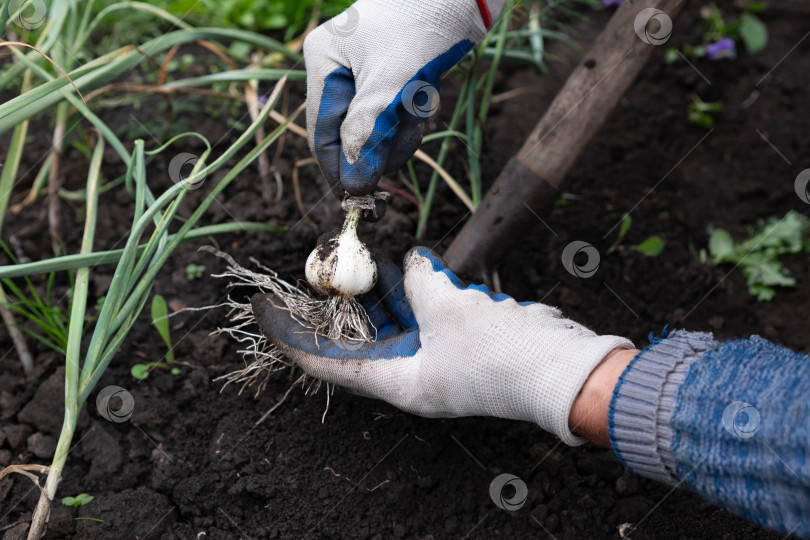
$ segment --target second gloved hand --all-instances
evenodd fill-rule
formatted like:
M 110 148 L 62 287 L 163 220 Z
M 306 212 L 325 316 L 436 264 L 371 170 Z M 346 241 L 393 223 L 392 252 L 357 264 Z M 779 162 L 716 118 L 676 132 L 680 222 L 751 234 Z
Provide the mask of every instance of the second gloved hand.
M 459 61 L 484 36 L 491 21 L 502 10 L 503 0 L 359 0 L 341 15 L 321 25 L 307 36 L 304 47 L 307 75 L 307 125 L 310 147 L 328 181 L 338 194 L 365 195 L 374 190 L 381 175 L 399 168 L 413 155 L 422 139 L 421 125 L 438 108 L 439 77 Z
M 573 402 L 593 369 L 614 349 L 632 348 L 632 342 L 617 336 L 600 336 L 564 316 L 555 308 L 538 303 L 519 303 L 504 294 L 491 293 L 483 286 L 463 287 L 459 279 L 445 267 L 443 261 L 427 248 L 415 248 L 405 257 L 405 279 L 392 263 L 378 263 L 377 299 L 370 295 L 363 302 L 378 332 L 376 342 L 348 345 L 318 338 L 294 320 L 287 311 L 274 307 L 266 295 L 257 293 L 252 299 L 253 312 L 263 333 L 290 359 L 312 376 L 388 402 L 405 411 L 429 417 L 492 416 L 534 422 L 572 446 L 585 441 L 571 432 L 568 419 Z M 386 317 L 380 304 L 384 304 L 396 320 Z

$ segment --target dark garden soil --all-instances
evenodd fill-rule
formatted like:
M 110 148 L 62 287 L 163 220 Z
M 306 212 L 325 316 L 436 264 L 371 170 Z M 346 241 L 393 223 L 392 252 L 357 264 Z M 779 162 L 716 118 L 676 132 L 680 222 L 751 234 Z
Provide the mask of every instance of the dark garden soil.
M 140 383 L 129 374 L 131 364 L 161 360 L 166 349 L 144 313 L 97 388 L 118 384 L 134 394 L 135 413 L 127 423 L 113 424 L 96 414 L 94 393 L 82 414 L 58 497 L 86 492 L 96 499 L 78 510 L 55 503 L 48 532 L 49 538 L 457 538 L 544 538 L 616 538 L 628 523 L 636 525 L 633 538 L 776 538 L 780 537 L 683 492 L 627 473 L 610 451 L 590 445 L 569 449 L 531 424 L 494 419 L 424 419 L 400 412 L 387 404 L 336 391 L 324 423 L 325 394 L 306 396 L 296 389 L 268 420 L 256 427 L 254 422 L 281 399 L 291 383 L 286 373 L 277 375 L 258 399 L 212 380 L 240 366 L 235 343 L 208 333 L 226 323 L 223 310 L 178 315 L 171 329 L 182 374 L 174 376 L 160 369 Z M 529 232 L 499 270 L 503 290 L 521 300 L 542 298 L 598 332 L 627 335 L 641 348 L 666 326 L 713 331 L 720 338 L 755 334 L 810 353 L 810 282 L 807 255 L 786 262 L 799 284 L 765 304 L 752 299 L 739 272 L 698 263 L 689 249 L 705 247 L 710 223 L 727 229 L 739 239 L 759 219 L 809 208 L 794 194 L 794 177 L 808 165 L 810 40 L 788 53 L 806 34 L 810 5 L 797 1 L 772 3 L 763 15 L 772 36 L 765 52 L 733 61 L 695 63 L 702 75 L 682 62 L 666 67 L 661 47 L 574 168 L 565 189 L 576 196 Z M 219 246 L 245 265 L 251 255 L 287 277 L 298 278 L 319 233 L 300 219 L 290 180 L 291 162 L 309 155 L 304 141 L 289 135 L 279 167 L 285 182 L 282 202 L 270 204 L 255 172 L 245 173 L 210 210 L 205 223 L 251 220 L 291 226 L 287 234 L 237 234 L 218 238 Z M 16 463 L 48 463 L 62 422 L 63 370 L 58 355 L 37 347 L 37 384 L 26 384 L 14 351 L 0 358 L 0 466 Z M 530 130 L 563 79 L 506 68 L 495 92 L 531 85 L 541 89 L 496 105 L 488 130 L 483 172 L 491 182 Z M 154 289 L 176 305 L 207 306 L 223 300 L 226 282 L 211 277 L 224 263 L 187 243 L 168 261 Z M 617 232 L 611 228 L 631 209 L 634 223 L 623 245 L 631 247 L 651 235 L 662 235 L 667 247 L 658 258 L 648 258 L 627 247 L 602 257 L 598 273 L 588 280 L 571 277 L 560 264 L 561 249 L 574 239 L 589 241 L 604 254 Z M 399 259 L 415 243 L 416 208 L 395 194 L 386 218 L 376 225 L 364 225 L 361 234 L 377 252 Z M 34 260 L 50 256 L 45 208 L 39 203 L 6 221 L 4 240 L 15 234 L 21 253 Z M 97 248 L 120 247 L 131 216 L 131 198 L 121 188 L 104 196 Z M 424 244 L 444 250 L 464 215 L 463 206 L 442 185 Z M 305 167 L 300 178 L 304 204 L 321 233 L 338 225 L 341 215 L 335 200 L 316 205 L 326 190 L 314 167 Z M 29 517 L 39 494 L 28 480 L 17 475 L 0 489 L 0 527 Z M 519 512 L 509 514 L 492 504 L 487 488 L 500 472 L 514 473 L 529 485 L 529 500 Z M 691 92 L 726 105 L 712 132 L 685 123 Z M 82 234 L 79 204 L 62 203 L 64 240 L 74 252 Z M 673 43 L 695 42 L 699 3 L 694 2 L 676 24 Z M 86 168 L 80 153 L 71 149 L 65 162 L 66 188 L 82 188 Z M 209 115 L 191 124 L 213 141 L 235 135 Z M 114 267 L 94 268 L 91 295 L 103 296 Z M 166 188 L 168 159 L 152 163 L 153 190 Z M 50 141 L 50 126 L 34 124 L 35 145 L 44 153 Z M 190 263 L 206 265 L 206 277 L 189 282 L 184 269 Z M 451 103 L 457 91 L 450 81 L 442 98 Z M 0 331 L 0 351 L 12 348 L 7 334 Z M 455 158 L 450 171 L 463 179 L 464 171 Z M 18 538 L 24 523 L 6 532 L 5 538 Z M 597 29 L 607 17 L 596 13 L 590 23 Z M 32 151 L 21 170 L 32 167 L 38 155 Z M 292 85 L 292 95 L 303 95 L 302 85 Z M 148 119 L 150 106 L 134 114 Z M 206 186 L 189 197 L 204 197 Z M 386 182 L 402 187 L 395 176 Z

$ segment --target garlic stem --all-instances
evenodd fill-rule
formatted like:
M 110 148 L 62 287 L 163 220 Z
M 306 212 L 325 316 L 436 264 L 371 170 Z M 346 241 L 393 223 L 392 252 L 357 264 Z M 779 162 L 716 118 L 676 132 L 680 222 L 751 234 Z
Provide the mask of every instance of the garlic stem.
M 357 206 L 353 206 L 348 211 L 341 231 L 341 235 L 349 231 L 353 231 L 355 234 L 360 220 L 361 214 L 361 209 Z

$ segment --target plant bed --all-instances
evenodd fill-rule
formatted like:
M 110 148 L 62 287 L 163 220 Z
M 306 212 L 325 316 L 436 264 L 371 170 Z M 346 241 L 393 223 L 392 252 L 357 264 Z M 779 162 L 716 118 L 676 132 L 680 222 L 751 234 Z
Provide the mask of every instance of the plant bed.
M 48 538 L 391 538 L 513 537 L 616 538 L 625 523 L 637 525 L 632 538 L 780 538 L 691 495 L 626 473 L 611 451 L 595 447 L 567 448 L 529 424 L 493 419 L 424 419 L 403 413 L 386 404 L 335 391 L 324 423 L 325 393 L 290 392 L 284 404 L 259 426 L 253 424 L 286 395 L 291 382 L 285 371 L 274 376 L 259 397 L 212 380 L 241 366 L 237 343 L 208 334 L 226 323 L 224 310 L 180 314 L 170 319 L 175 358 L 183 362 L 179 376 L 159 369 L 142 381 L 130 376 L 131 365 L 162 360 L 167 348 L 145 313 L 141 316 L 97 386 L 119 385 L 134 395 L 135 411 L 126 423 L 112 423 L 101 417 L 91 401 L 81 415 L 48 529 Z M 707 246 L 709 224 L 726 229 L 739 240 L 760 219 L 794 210 L 807 215 L 809 207 L 794 194 L 793 182 L 810 150 L 805 120 L 810 101 L 799 74 L 810 70 L 810 59 L 800 46 L 757 88 L 756 83 L 804 36 L 809 8 L 800 2 L 783 2 L 762 14 L 772 33 L 766 51 L 731 62 L 698 63 L 710 86 L 686 64 L 664 65 L 664 48 L 658 51 L 573 170 L 565 190 L 577 196 L 542 218 L 555 234 L 539 223 L 499 268 L 503 290 L 520 300 L 541 298 L 600 333 L 625 334 L 641 347 L 666 326 L 713 331 L 719 337 L 757 335 L 809 353 L 810 283 L 806 254 L 784 260 L 798 285 L 778 291 L 772 302 L 759 302 L 748 293 L 741 273 L 699 262 L 689 250 Z M 320 234 L 338 227 L 344 218 L 337 201 L 316 205 L 326 188 L 313 166 L 300 168 L 301 199 L 318 231 L 303 220 L 289 184 L 280 202 L 266 203 L 255 168 L 249 168 L 211 207 L 208 224 L 236 218 L 289 226 L 287 234 L 243 233 L 218 236 L 219 247 L 244 265 L 252 256 L 287 278 L 302 278 L 305 261 Z M 37 345 L 35 384 L 27 383 L 14 352 L 0 357 L 0 464 L 47 462 L 48 439 L 60 435 L 64 376 L 61 358 Z M 153 289 L 172 305 L 209 306 L 223 301 L 224 281 L 209 276 L 224 269 L 224 262 L 198 250 L 196 243 L 181 245 L 162 269 Z M 482 177 L 486 188 L 525 137 L 551 95 L 523 94 L 495 106 L 487 128 Z M 419 214 L 412 203 L 395 193 L 382 222 L 361 225 L 360 235 L 378 254 L 398 261 L 413 244 Z M 23 253 L 35 261 L 51 255 L 42 206 L 34 205 L 6 222 L 4 240 L 14 234 Z M 423 244 L 444 250 L 467 211 L 447 188 L 439 189 Z M 39 494 L 28 480 L 16 476 L 0 490 L 1 528 L 31 514 Z M 99 217 L 97 244 L 110 248 L 128 231 L 131 197 L 111 192 Z M 513 515 L 494 506 L 487 490 L 493 478 L 506 471 L 526 481 L 530 499 Z M 587 279 L 574 277 L 562 267 L 561 252 L 572 240 L 588 240 L 603 254 L 597 274 Z M 635 245 L 656 234 L 666 241 L 663 253 L 653 258 L 625 248 L 604 256 L 619 230 L 606 234 L 632 209 L 633 224 L 622 246 Z M 726 104 L 708 138 L 689 152 L 708 132 L 686 122 L 686 112 L 695 91 L 705 100 Z M 505 69 L 497 83 L 496 93 L 530 85 L 560 86 L 561 79 L 538 79 L 525 69 Z M 279 168 L 286 181 L 295 162 L 310 155 L 302 138 L 288 135 Z M 65 244 L 79 246 L 83 227 L 74 207 L 63 207 Z M 90 287 L 91 298 L 104 293 L 115 267 L 96 267 Z M 215 140 L 227 131 L 217 119 L 194 117 L 194 128 Z M 687 6 L 677 26 L 686 29 L 696 26 L 699 4 Z M 66 188 L 82 188 L 85 171 L 65 168 Z M 94 500 L 77 507 L 60 505 L 61 497 L 90 493 Z M 290 109 L 300 104 L 304 85 L 291 82 Z M 165 163 L 153 163 L 150 172 L 169 187 Z M 31 133 L 48 141 L 51 128 L 42 122 L 33 124 Z M 789 166 L 756 132 L 760 130 L 793 163 Z M 459 89 L 449 80 L 441 98 L 451 103 Z M 203 276 L 189 281 L 187 266 L 205 265 Z M 11 350 L 11 340 L 1 331 L 0 352 Z M 600 28 L 607 16 L 594 13 L 590 24 Z M 461 179 L 465 171 L 456 164 L 448 170 Z M 55 286 L 60 296 L 68 287 L 64 278 Z M 696 39 L 685 31 L 672 41 Z M 33 166 L 33 154 L 21 167 Z

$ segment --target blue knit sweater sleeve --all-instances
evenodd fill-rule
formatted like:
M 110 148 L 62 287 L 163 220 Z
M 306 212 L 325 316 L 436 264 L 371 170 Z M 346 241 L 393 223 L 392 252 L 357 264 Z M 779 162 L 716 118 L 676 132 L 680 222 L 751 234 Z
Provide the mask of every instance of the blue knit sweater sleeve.
M 611 443 L 618 457 L 628 468 L 641 475 L 693 490 L 711 502 L 757 523 L 787 534 L 810 538 L 810 357 L 768 342 L 759 337 L 718 343 L 710 334 L 679 331 L 642 351 L 625 370 L 614 391 L 609 416 Z

